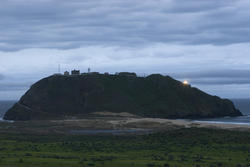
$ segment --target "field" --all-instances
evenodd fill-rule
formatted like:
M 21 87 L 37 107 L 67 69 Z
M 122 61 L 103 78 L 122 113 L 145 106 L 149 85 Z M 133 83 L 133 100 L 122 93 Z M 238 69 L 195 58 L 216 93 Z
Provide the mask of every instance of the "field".
M 250 167 L 250 133 L 224 130 L 220 130 L 200 128 L 183 128 L 153 134 L 137 135 L 77 135 L 56 134 L 44 135 L 32 134 L 0 133 L 0 166 L 7 167 L 97 167 L 185 167 Z

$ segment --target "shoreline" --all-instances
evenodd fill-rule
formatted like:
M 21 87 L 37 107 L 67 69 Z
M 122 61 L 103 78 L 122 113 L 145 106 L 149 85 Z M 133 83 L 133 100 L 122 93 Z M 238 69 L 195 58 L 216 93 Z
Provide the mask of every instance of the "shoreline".
M 145 133 L 149 130 L 153 133 L 157 132 L 166 131 L 185 128 L 200 128 L 217 129 L 239 131 L 250 131 L 250 124 L 238 123 L 227 122 L 205 121 L 198 120 L 178 119 L 171 119 L 153 118 L 119 117 L 95 117 L 97 118 L 85 119 L 74 119 L 56 120 L 18 121 L 0 121 L 0 133 L 22 133 L 49 134 L 53 133 L 62 134 L 71 134 L 72 131 L 82 131 L 89 130 L 87 131 L 106 130 L 111 130 L 115 131 L 120 130 L 125 132 L 129 130 L 141 129 L 146 130 Z

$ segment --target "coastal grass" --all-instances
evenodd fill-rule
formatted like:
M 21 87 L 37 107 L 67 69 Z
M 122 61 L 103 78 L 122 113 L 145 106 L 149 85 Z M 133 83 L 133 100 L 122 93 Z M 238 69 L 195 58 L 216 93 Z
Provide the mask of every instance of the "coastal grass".
M 242 132 L 210 129 L 198 128 L 172 130 L 153 134 L 137 135 L 62 135 L 55 134 L 47 135 L 13 133 L 15 134 L 5 133 L 0 134 L 0 166 L 7 167 L 97 167 L 172 167 L 250 167 L 250 132 Z

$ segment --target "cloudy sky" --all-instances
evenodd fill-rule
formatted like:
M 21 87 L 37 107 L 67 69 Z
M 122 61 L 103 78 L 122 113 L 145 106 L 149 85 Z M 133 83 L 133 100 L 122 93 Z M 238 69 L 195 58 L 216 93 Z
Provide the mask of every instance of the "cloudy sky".
M 171 76 L 181 81 L 185 79 L 195 86 L 211 94 L 227 98 L 250 98 L 250 0 L 121 0 L 1 0 L 0 11 L 0 100 L 17 99 L 35 82 L 43 77 L 57 73 L 59 63 L 62 71 L 76 68 L 85 72 L 89 66 L 93 71 L 106 72 L 134 71 L 141 75 L 147 75 L 153 73 L 160 73 Z

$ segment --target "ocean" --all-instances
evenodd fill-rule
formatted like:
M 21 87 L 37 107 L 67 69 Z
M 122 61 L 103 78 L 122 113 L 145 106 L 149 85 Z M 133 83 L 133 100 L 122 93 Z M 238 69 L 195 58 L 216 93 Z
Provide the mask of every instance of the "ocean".
M 195 122 L 206 122 L 210 123 L 225 124 L 225 123 L 230 124 L 246 125 L 250 125 L 250 99 L 231 99 L 233 102 L 236 108 L 239 109 L 244 116 L 234 117 L 227 117 L 219 118 L 205 119 L 195 120 Z
M 234 103 L 236 107 L 237 108 L 242 112 L 244 116 L 236 117 L 227 117 L 219 118 L 207 119 L 193 120 L 196 122 L 204 122 L 221 123 L 239 124 L 243 124 L 250 125 L 250 99 L 231 99 Z M 4 115 L 4 113 L 17 101 L 0 101 L 0 120 L 2 120 L 2 118 Z
M 6 111 L 13 106 L 16 101 L 0 101 L 0 119 L 1 121 Z

